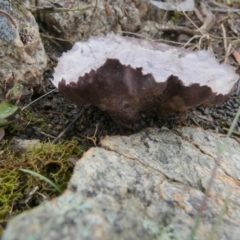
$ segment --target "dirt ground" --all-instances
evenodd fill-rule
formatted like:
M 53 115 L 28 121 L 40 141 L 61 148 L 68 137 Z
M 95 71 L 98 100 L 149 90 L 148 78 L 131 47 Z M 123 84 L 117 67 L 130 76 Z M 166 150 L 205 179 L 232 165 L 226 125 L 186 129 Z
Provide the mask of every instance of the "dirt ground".
M 44 124 L 37 126 L 30 121 L 23 131 L 16 132 L 13 134 L 24 139 L 31 139 L 50 140 L 56 142 L 60 139 L 70 139 L 77 136 L 79 143 L 88 147 L 96 145 L 101 137 L 106 135 L 123 134 L 127 134 L 132 133 L 123 131 L 114 123 L 108 115 L 93 106 L 87 107 L 80 107 L 73 104 L 66 99 L 57 91 L 53 91 L 55 87 L 51 84 L 53 69 L 57 63 L 57 57 L 60 57 L 65 48 L 61 46 L 61 41 L 50 41 L 47 36 L 52 37 L 39 21 L 40 31 L 44 34 L 42 39 L 47 53 L 49 57 L 49 67 L 45 74 L 45 87 L 43 92 L 39 94 L 35 94 L 32 99 L 36 101 L 26 110 L 34 112 L 33 123 L 35 118 L 44 119 Z M 239 64 L 237 61 L 236 55 L 240 50 L 240 43 L 239 39 L 240 29 L 239 11 L 240 3 L 236 1 L 230 6 L 225 3 L 220 1 L 208 1 L 208 8 L 206 5 L 198 4 L 194 11 L 186 14 L 172 11 L 166 12 L 163 25 L 161 39 L 157 35 L 155 40 L 179 46 L 183 46 L 189 49 L 195 50 L 204 49 L 213 51 L 219 62 L 229 63 L 240 73 Z M 237 92 L 227 102 L 210 108 L 199 107 L 182 114 L 173 115 L 166 119 L 159 120 L 153 119 L 149 119 L 147 116 L 141 115 L 141 125 L 138 130 L 144 127 L 163 126 L 170 128 L 183 125 L 193 125 L 221 133 L 226 133 L 226 129 L 230 126 L 239 106 L 240 102 Z M 42 95 L 48 93 L 47 96 L 39 99 Z M 235 57 L 232 55 L 233 51 L 235 51 Z M 67 126 L 72 123 L 70 127 Z M 67 131 L 64 130 L 68 127 Z

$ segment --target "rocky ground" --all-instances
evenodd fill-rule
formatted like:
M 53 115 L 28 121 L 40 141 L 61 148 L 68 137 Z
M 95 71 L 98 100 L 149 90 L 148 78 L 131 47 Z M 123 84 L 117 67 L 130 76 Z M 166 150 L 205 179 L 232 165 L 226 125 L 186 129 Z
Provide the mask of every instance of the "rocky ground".
M 97 145 L 101 137 L 108 135 L 113 135 L 120 134 L 127 135 L 134 132 L 126 131 L 119 128 L 106 113 L 93 106 L 87 107 L 78 106 L 69 101 L 60 94 L 51 83 L 53 69 L 52 68 L 45 73 L 45 91 L 40 95 L 35 95 L 33 99 L 36 101 L 23 111 L 29 111 L 33 114 L 23 130 L 15 132 L 9 136 L 16 136 L 25 139 L 38 139 L 42 141 L 47 140 L 55 142 L 59 140 L 65 140 L 75 138 L 82 144 L 87 147 Z M 166 127 L 170 129 L 181 126 L 195 126 L 200 127 L 206 130 L 210 130 L 214 132 L 225 134 L 231 125 L 240 105 L 240 100 L 239 95 L 235 93 L 225 102 L 216 106 L 208 107 L 200 106 L 183 113 L 173 115 L 165 119 L 160 120 L 149 118 L 143 115 L 141 117 L 141 125 L 139 131 L 145 127 Z M 240 127 L 240 121 L 239 119 L 235 129 L 238 136 L 238 127 Z M 41 124 L 37 124 L 37 119 L 42 119 Z M 44 98 L 41 96 L 47 94 Z
M 2 240 L 43 240 L 73 239 L 86 240 L 90 239 L 99 240 L 111 240 L 120 239 L 137 240 L 154 239 L 165 240 L 216 239 L 220 240 L 231 239 L 238 240 L 240 233 L 240 209 L 239 205 L 240 189 L 239 181 L 240 177 L 240 145 L 237 141 L 194 127 L 182 127 L 174 130 L 154 128 L 149 128 L 128 136 L 108 136 L 101 140 L 99 146 L 89 149 L 77 163 L 66 191 L 58 197 L 51 201 L 47 201 L 34 209 L 20 214 L 11 221 L 3 236 Z M 210 190 L 209 182 L 216 162 L 220 163 L 216 171 L 214 180 Z M 221 147 L 221 161 L 215 156 Z
M 33 118 L 44 119 L 44 123 L 39 126 L 35 126 L 30 122 L 24 131 L 14 132 L 14 136 L 17 136 L 23 139 L 32 139 L 49 140 L 54 141 L 68 125 L 72 123 L 73 119 L 83 110 L 85 111 L 66 132 L 60 139 L 62 140 L 77 137 L 80 143 L 89 146 L 96 145 L 99 140 L 99 138 L 108 135 L 114 135 L 122 133 L 120 128 L 116 125 L 108 115 L 95 107 L 79 107 L 65 99 L 61 94 L 56 91 L 49 94 L 45 97 L 35 102 L 30 108 L 34 113 Z M 142 124 L 141 128 L 154 126 L 159 127 L 165 126 L 171 129 L 178 126 L 199 126 L 206 130 L 210 130 L 224 134 L 230 126 L 237 111 L 240 105 L 239 95 L 235 94 L 229 98 L 229 100 L 217 106 L 209 107 L 200 107 L 190 110 L 184 114 L 174 115 L 161 121 L 142 117 Z M 51 83 L 51 81 L 48 77 L 46 87 L 47 92 L 56 88 Z M 240 119 L 236 127 L 240 126 Z M 123 134 L 129 134 L 129 132 L 123 132 Z
M 45 73 L 45 88 L 43 92 L 33 96 L 32 100 L 37 100 L 31 106 L 25 109 L 35 113 L 31 120 L 24 129 L 24 131 L 14 132 L 14 135 L 18 136 L 24 139 L 35 139 L 56 141 L 59 139 L 70 139 L 75 136 L 81 144 L 88 146 L 96 145 L 100 137 L 107 135 L 122 134 L 128 134 L 131 132 L 123 132 L 115 124 L 107 114 L 94 107 L 85 108 L 84 113 L 78 117 L 61 138 L 57 138 L 79 113 L 82 108 L 73 104 L 59 94 L 57 90 L 38 100 L 38 98 L 54 89 L 54 87 L 51 83 L 53 69 L 57 63 L 57 59 L 66 48 L 59 42 L 55 39 L 49 39 L 50 35 L 47 28 L 41 20 L 38 15 L 35 15 L 39 23 L 42 39 L 47 53 L 50 60 L 48 69 Z M 231 53 L 234 49 L 239 50 L 238 38 L 239 34 L 239 22 L 237 19 L 238 14 L 233 11 L 239 7 L 237 2 L 232 5 L 229 11 L 230 6 L 212 1 L 206 10 L 203 5 L 199 5 L 194 12 L 190 12 L 187 16 L 173 12 L 168 13 L 165 17 L 166 22 L 172 21 L 175 26 L 163 31 L 159 40 L 159 34 L 155 33 L 156 41 L 170 42 L 175 45 L 186 44 L 186 47 L 192 49 L 208 49 L 213 51 L 220 62 L 226 62 L 231 64 L 239 72 L 239 65 Z M 240 104 L 239 91 L 230 97 L 228 101 L 219 105 L 205 108 L 200 106 L 183 114 L 177 114 L 166 119 L 159 121 L 155 119 L 150 119 L 143 115 L 141 125 L 139 129 L 146 127 L 155 126 L 159 127 L 164 126 L 171 128 L 181 125 L 186 126 L 196 126 L 224 134 L 231 124 Z M 186 30 L 180 28 L 193 29 L 192 25 L 204 27 L 208 32 L 205 36 L 203 35 L 194 39 L 188 44 L 187 43 L 195 32 L 186 34 Z M 43 119 L 43 124 L 37 126 L 31 123 L 37 118 Z M 139 32 L 150 35 L 154 33 L 144 28 Z M 240 119 L 237 124 L 236 131 L 240 126 Z M 215 15 L 215 20 L 212 19 L 212 15 Z M 205 17 L 204 22 L 200 17 Z M 213 20 L 215 24 L 213 27 Z

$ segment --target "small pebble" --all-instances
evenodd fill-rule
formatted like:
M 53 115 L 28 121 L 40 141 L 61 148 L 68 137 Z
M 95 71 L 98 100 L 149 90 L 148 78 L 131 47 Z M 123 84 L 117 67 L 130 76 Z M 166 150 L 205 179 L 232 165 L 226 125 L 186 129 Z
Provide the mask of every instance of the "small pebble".
M 227 121 L 228 117 L 227 119 L 227 116 L 224 116 L 220 119 L 223 121 Z
M 204 111 L 204 115 L 209 115 L 210 113 L 210 111 L 207 107 Z
M 225 111 L 221 109 L 219 109 L 218 108 L 217 113 L 224 115 L 225 115 Z
M 50 130 L 50 135 L 55 136 L 57 136 L 58 135 L 58 131 L 52 130 L 51 132 Z
M 220 118 L 218 114 L 215 112 L 213 112 L 212 115 L 213 118 L 216 119 Z
M 235 113 L 230 111 L 226 111 L 226 114 L 231 117 L 235 116 Z

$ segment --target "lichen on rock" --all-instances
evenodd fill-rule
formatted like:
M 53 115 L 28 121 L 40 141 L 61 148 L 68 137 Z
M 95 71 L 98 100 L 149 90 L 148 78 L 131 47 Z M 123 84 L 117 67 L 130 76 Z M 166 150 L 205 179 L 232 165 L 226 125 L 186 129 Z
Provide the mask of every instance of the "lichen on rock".
M 40 36 L 38 26 L 33 16 L 24 6 L 22 2 L 18 1 L 0 0 L 0 7 L 2 14 L 0 11 L 0 63 L 1 67 L 0 72 L 0 99 L 5 97 L 3 95 L 7 93 L 9 89 L 13 87 L 15 83 L 21 83 L 25 87 L 29 89 L 31 88 L 40 89 L 42 88 L 43 73 L 47 65 L 47 58 Z

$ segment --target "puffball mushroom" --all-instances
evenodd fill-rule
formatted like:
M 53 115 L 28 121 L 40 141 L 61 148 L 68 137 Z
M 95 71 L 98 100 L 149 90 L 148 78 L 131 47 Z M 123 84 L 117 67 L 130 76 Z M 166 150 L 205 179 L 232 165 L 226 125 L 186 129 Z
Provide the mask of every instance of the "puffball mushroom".
M 113 120 L 122 127 L 127 128 L 133 128 L 138 122 L 140 113 L 152 114 L 150 116 L 164 117 L 176 112 L 180 112 L 203 104 L 208 105 L 217 104 L 227 99 L 236 88 L 238 77 L 231 66 L 219 63 L 211 52 L 203 50 L 194 52 L 188 50 L 146 40 L 112 34 L 104 36 L 92 37 L 88 41 L 75 43 L 72 49 L 62 55 L 55 70 L 53 83 L 65 97 L 79 105 L 90 104 L 94 105 L 110 114 Z

